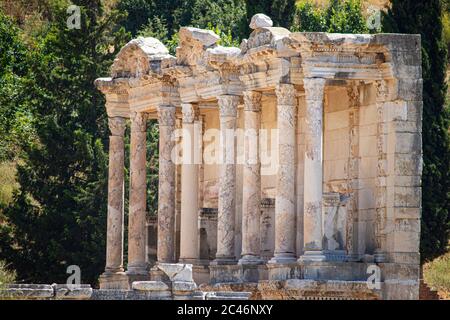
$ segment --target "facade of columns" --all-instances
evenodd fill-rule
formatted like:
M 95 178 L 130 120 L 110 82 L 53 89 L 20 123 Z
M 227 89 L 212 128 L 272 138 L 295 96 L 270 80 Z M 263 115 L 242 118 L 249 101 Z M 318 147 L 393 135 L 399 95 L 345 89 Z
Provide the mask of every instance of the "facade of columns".
M 105 274 L 111 274 L 123 272 L 123 249 L 124 227 L 124 135 L 126 124 L 125 119 L 120 117 L 109 117 L 109 128 L 111 132 L 109 146 L 109 166 L 108 189 L 107 233 L 106 258 L 106 263 Z
M 220 142 L 220 151 L 221 157 L 220 161 L 219 184 L 217 244 L 217 250 L 215 264 L 234 264 L 236 259 L 235 254 L 235 223 L 236 203 L 235 199 L 236 191 L 236 172 L 235 153 L 236 149 L 235 140 L 235 136 L 237 116 L 237 108 L 240 100 L 240 96 L 224 95 L 219 97 L 218 101 L 220 117 L 220 133 L 221 137 Z
M 132 112 L 131 117 L 130 146 L 130 184 L 129 207 L 128 230 L 128 262 L 127 273 L 132 274 L 147 274 L 146 251 L 146 158 L 146 144 L 147 114 L 140 112 Z
M 158 217 L 157 248 L 157 261 L 161 263 L 173 263 L 175 260 L 175 200 L 176 196 L 175 191 L 175 173 L 176 169 L 175 164 L 172 160 L 171 155 L 175 143 L 172 140 L 172 135 L 175 129 L 175 114 L 176 108 L 171 105 L 158 107 L 159 135 L 159 172 Z
M 261 256 L 260 234 L 261 204 L 261 170 L 259 140 L 259 134 L 261 119 L 261 93 L 253 91 L 244 92 L 244 156 L 243 179 L 243 196 L 242 200 L 243 204 L 242 219 L 242 257 L 239 261 L 239 264 L 258 264 L 262 263 Z
M 323 235 L 322 224 L 323 175 L 323 123 L 325 79 L 319 78 L 305 78 L 304 83 L 306 103 L 306 112 L 305 121 L 306 125 L 305 132 L 304 180 L 305 189 L 304 192 L 304 255 L 299 259 L 303 261 L 322 261 L 326 259 L 323 253 L 322 239 Z
M 296 219 L 295 200 L 296 196 L 295 191 L 295 177 L 296 123 L 297 108 L 296 89 L 292 84 L 279 84 L 276 89 L 277 103 L 277 118 L 279 134 L 278 168 L 277 177 L 275 211 L 275 245 L 274 256 L 268 263 L 291 263 L 296 261 Z
M 198 261 L 200 257 L 198 221 L 198 214 L 199 210 L 198 203 L 198 166 L 196 154 L 198 153 L 198 142 L 196 138 L 194 119 L 195 121 L 195 107 L 191 104 L 182 104 L 183 128 L 183 159 L 181 175 L 181 216 L 180 249 L 180 262 L 190 263 L 194 263 Z

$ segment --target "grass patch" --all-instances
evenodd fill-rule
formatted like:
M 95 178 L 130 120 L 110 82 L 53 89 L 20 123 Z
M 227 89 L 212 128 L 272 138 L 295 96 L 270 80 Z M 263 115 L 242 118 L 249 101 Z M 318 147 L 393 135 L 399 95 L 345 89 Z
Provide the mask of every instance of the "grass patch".
M 0 261 L 0 289 L 6 285 L 14 283 L 16 279 L 16 273 L 8 269 L 6 263 L 2 261 Z
M 13 196 L 14 191 L 19 187 L 16 180 L 16 164 L 13 162 L 2 162 L 0 165 L 0 207 L 6 206 L 12 202 Z
M 446 295 L 450 295 L 450 252 L 449 252 L 424 265 L 423 272 L 424 280 L 427 285 L 433 290 L 437 290 L 440 294 Z

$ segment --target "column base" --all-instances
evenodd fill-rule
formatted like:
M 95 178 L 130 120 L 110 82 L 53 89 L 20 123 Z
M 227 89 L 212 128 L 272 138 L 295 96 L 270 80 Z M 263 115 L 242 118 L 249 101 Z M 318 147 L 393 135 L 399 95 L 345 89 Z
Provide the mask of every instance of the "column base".
M 308 261 L 315 262 L 322 262 L 327 260 L 327 258 L 323 251 L 319 250 L 320 251 L 305 251 L 303 255 L 297 260 L 300 262 L 305 262 L 303 261 L 310 262 Z
M 181 258 L 180 256 L 178 264 L 179 263 L 183 264 L 187 264 L 198 265 L 202 264 L 202 261 L 200 259 L 194 258 Z
M 297 260 L 295 254 L 293 253 L 281 253 L 277 254 L 277 252 L 271 260 L 269 260 L 268 264 L 289 264 L 296 263 Z
M 147 275 L 149 272 L 148 266 L 146 265 L 142 265 L 138 266 L 128 266 L 126 273 L 128 275 Z
M 114 273 L 106 271 L 99 277 L 99 281 L 100 289 L 112 289 L 129 290 L 130 288 L 129 281 L 128 283 L 128 278 L 125 272 L 116 272 Z
M 267 264 L 268 272 L 268 280 L 284 281 L 290 279 L 302 279 L 303 277 L 301 268 L 298 264 L 294 258 L 294 262 L 288 263 L 285 262 L 281 263 L 277 263 L 271 262 Z
M 352 254 L 348 254 L 347 257 L 347 261 L 350 262 L 357 262 L 361 260 L 361 256 L 360 258 L 359 254 L 353 253 Z
M 264 262 L 260 257 L 252 255 L 244 255 L 238 262 L 239 265 L 259 265 L 264 264 Z
M 130 288 L 132 287 L 133 282 L 149 281 L 150 279 L 150 274 L 148 270 L 144 269 L 140 269 L 134 268 L 135 269 L 131 269 L 127 270 L 126 275 L 127 276 Z
M 240 265 L 241 269 L 241 278 L 242 282 L 246 282 L 257 283 L 262 280 L 268 280 L 268 269 L 266 265 L 264 264 L 242 264 Z
M 387 256 L 385 252 L 380 251 L 376 250 L 374 254 L 374 261 L 377 263 L 383 263 L 387 262 Z
M 236 258 L 234 257 L 216 257 L 216 259 L 211 262 L 210 265 L 236 265 L 237 263 Z

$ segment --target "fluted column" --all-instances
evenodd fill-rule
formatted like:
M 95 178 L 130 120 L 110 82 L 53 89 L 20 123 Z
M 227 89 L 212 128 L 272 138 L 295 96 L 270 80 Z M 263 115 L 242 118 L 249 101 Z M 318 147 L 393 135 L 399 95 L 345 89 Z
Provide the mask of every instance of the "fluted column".
M 295 198 L 295 169 L 296 165 L 295 161 L 296 139 L 296 117 L 297 111 L 296 91 L 294 86 L 290 84 L 281 84 L 276 87 L 277 105 L 277 117 L 279 136 L 278 164 L 275 211 L 275 249 L 274 256 L 269 263 L 290 263 L 296 261 L 296 252 L 295 248 L 296 242 L 296 221 Z
M 175 107 L 170 105 L 158 107 L 159 125 L 159 184 L 158 207 L 158 225 L 157 248 L 157 258 L 158 262 L 162 262 L 169 263 L 174 262 L 175 256 L 175 178 L 175 165 L 171 158 L 171 153 L 174 146 L 172 139 L 172 134 L 175 129 Z
M 235 136 L 237 112 L 237 108 L 239 101 L 239 96 L 223 95 L 218 98 L 220 118 L 220 132 L 221 136 L 220 147 L 221 160 L 220 167 L 219 190 L 218 209 L 217 250 L 215 264 L 235 264 L 235 220 L 236 204 L 235 200 L 236 190 Z
M 194 263 L 199 260 L 198 223 L 198 165 L 195 161 L 196 159 L 195 155 L 198 150 L 198 143 L 196 146 L 194 119 L 195 121 L 195 110 L 193 104 L 182 104 L 183 124 L 183 159 L 181 175 L 181 211 L 180 254 L 180 261 L 187 263 Z
M 128 262 L 127 273 L 132 274 L 147 274 L 146 255 L 146 163 L 146 131 L 147 127 L 146 123 L 147 117 L 145 113 L 137 112 L 133 112 L 131 116 L 130 151 L 130 185 L 129 206 L 128 229 Z
M 106 262 L 105 273 L 108 274 L 112 273 L 123 272 L 123 260 L 124 212 L 124 134 L 126 123 L 124 118 L 118 117 L 109 117 L 109 127 L 111 134 L 109 144 L 109 165 L 108 188 L 107 234 L 106 255 Z
M 258 264 L 262 263 L 260 256 L 260 235 L 261 201 L 261 171 L 259 140 L 259 135 L 261 116 L 261 93 L 252 91 L 248 92 L 244 92 L 244 157 L 245 161 L 243 171 L 243 189 L 242 234 L 242 257 L 239 261 L 239 264 Z
M 304 255 L 299 259 L 305 261 L 321 261 L 325 260 L 322 250 L 323 249 L 322 242 L 323 233 L 322 226 L 322 205 L 323 191 L 322 187 L 323 181 L 323 120 L 324 103 L 323 101 L 324 95 L 325 79 L 319 78 L 305 78 L 304 83 L 306 103 L 306 112 L 305 121 L 306 125 L 305 132 L 304 180 Z

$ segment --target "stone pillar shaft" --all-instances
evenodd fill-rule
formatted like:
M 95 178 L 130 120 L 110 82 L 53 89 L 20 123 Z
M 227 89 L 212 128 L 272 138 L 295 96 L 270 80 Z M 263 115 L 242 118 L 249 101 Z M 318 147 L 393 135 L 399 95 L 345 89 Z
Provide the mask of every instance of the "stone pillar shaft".
M 220 264 L 231 264 L 235 263 L 235 221 L 236 205 L 235 201 L 236 189 L 235 138 L 237 108 L 239 101 L 239 96 L 224 95 L 219 97 L 218 101 L 220 116 L 220 127 L 221 139 L 220 144 L 221 148 L 220 152 L 221 156 L 219 186 L 218 213 L 217 247 L 217 251 L 215 263 Z
M 319 78 L 305 78 L 304 83 L 306 102 L 306 112 L 305 121 L 306 125 L 305 132 L 304 180 L 305 189 L 304 192 L 304 248 L 305 252 L 301 259 L 306 260 L 324 260 L 322 242 L 323 232 L 322 228 L 323 168 L 323 127 L 324 95 L 325 79 Z
M 275 249 L 274 256 L 270 263 L 290 263 L 296 261 L 296 252 L 295 247 L 296 239 L 295 180 L 295 169 L 296 165 L 295 161 L 296 139 L 296 119 L 297 111 L 296 91 L 294 86 L 290 84 L 281 84 L 276 87 L 277 103 L 277 118 L 279 134 L 278 166 L 277 181 L 277 189 L 275 209 Z
M 183 161 L 181 175 L 181 208 L 180 261 L 190 263 L 198 261 L 199 257 L 199 251 L 198 214 L 199 210 L 198 205 L 198 166 L 195 155 L 198 151 L 198 145 L 196 145 L 194 120 L 195 120 L 195 112 L 193 104 L 182 104 L 183 122 Z
M 146 114 L 138 112 L 133 112 L 131 119 L 130 150 L 130 190 L 129 207 L 128 230 L 128 265 L 127 272 L 135 274 L 147 274 L 146 255 L 146 163 L 146 122 L 147 118 Z
M 261 171 L 259 139 L 259 134 L 261 118 L 261 93 L 257 92 L 244 92 L 244 149 L 244 153 L 245 161 L 243 171 L 243 182 L 242 241 L 242 257 L 239 262 L 241 264 L 255 264 L 262 263 L 260 256 L 261 252 L 260 243 L 261 193 Z
M 158 110 L 159 120 L 159 183 L 158 206 L 158 226 L 157 249 L 157 260 L 161 263 L 172 263 L 175 259 L 175 169 L 175 165 L 171 158 L 171 153 L 174 147 L 174 143 L 172 140 L 172 134 L 175 129 L 175 106 L 167 105 L 169 106 L 160 106 Z
M 108 190 L 107 234 L 106 257 L 106 264 L 105 273 L 112 273 L 123 272 L 123 237 L 124 229 L 123 225 L 124 217 L 124 141 L 125 119 L 120 117 L 111 117 L 109 120 L 109 127 L 111 132 L 109 146 L 109 167 Z

